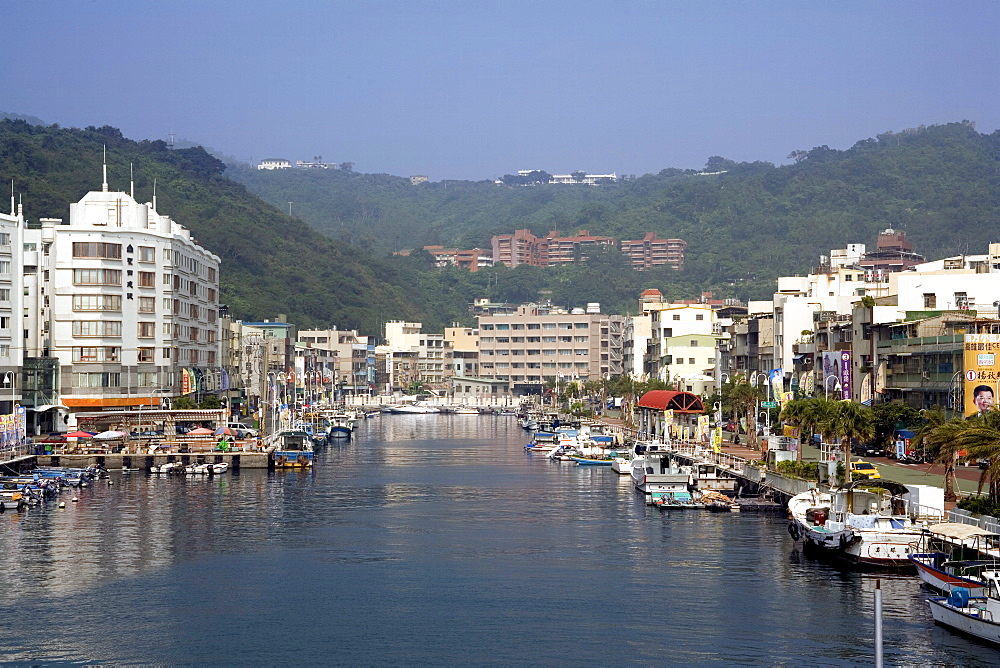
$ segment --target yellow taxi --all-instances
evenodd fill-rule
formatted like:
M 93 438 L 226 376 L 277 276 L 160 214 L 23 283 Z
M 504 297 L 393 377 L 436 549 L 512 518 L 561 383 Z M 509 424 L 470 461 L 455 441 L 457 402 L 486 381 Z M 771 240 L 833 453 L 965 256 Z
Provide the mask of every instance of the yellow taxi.
M 869 479 L 880 479 L 881 476 L 877 468 L 869 462 L 861 460 L 856 460 L 851 462 L 851 468 L 852 478 L 854 473 L 860 474 L 865 476 Z

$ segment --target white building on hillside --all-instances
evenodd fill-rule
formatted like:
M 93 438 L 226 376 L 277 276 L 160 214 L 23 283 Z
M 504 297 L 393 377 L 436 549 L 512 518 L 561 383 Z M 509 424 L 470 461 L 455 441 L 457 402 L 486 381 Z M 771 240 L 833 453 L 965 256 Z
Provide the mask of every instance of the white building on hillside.
M 10 215 L 0 214 L 0 383 L 0 413 L 9 414 L 13 412 L 13 405 L 21 400 L 21 374 L 24 351 L 22 333 L 25 329 L 24 314 L 20 301 L 24 286 L 22 245 L 24 224 L 23 209 L 20 205 L 16 210 L 12 198 Z

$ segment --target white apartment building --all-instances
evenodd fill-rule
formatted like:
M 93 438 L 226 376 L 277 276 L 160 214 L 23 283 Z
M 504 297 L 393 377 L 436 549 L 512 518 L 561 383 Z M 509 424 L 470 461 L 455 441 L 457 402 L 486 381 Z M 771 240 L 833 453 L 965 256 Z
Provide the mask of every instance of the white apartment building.
M 26 358 L 58 360 L 57 403 L 71 411 L 60 427 L 73 427 L 72 412 L 166 404 L 172 396 L 217 391 L 225 384 L 220 353 L 218 305 L 220 258 L 199 245 L 186 228 L 156 211 L 156 202 L 141 204 L 124 192 L 108 192 L 106 182 L 102 191 L 91 191 L 71 207 L 68 225 L 59 219 L 41 219 L 39 229 L 25 229 L 24 246 Z
M 421 382 L 426 390 L 444 394 L 450 388 L 450 378 L 454 375 L 453 362 L 453 352 L 450 341 L 446 340 L 444 334 L 422 333 L 422 323 L 391 321 L 385 324 L 385 337 L 388 345 L 377 347 L 378 352 L 385 355 L 388 391 L 403 390 L 410 384 L 416 381 Z
M 711 305 L 702 303 L 682 304 L 655 302 L 645 302 L 640 305 L 650 318 L 651 327 L 647 345 L 646 361 L 649 377 L 676 384 L 680 389 L 697 394 L 709 392 L 714 384 L 719 355 L 717 342 L 718 337 L 714 310 Z
M 332 329 L 328 330 L 305 330 L 298 332 L 297 342 L 307 347 L 332 351 L 336 356 L 334 384 L 339 392 L 353 394 L 366 393 L 374 387 L 376 368 L 375 348 L 373 338 L 366 335 L 360 335 L 357 330 L 347 330 Z
M 22 333 L 26 328 L 24 311 L 29 309 L 20 307 L 20 295 L 24 292 L 23 258 L 22 250 L 24 224 L 23 207 L 19 205 L 16 210 L 12 196 L 10 214 L 0 214 L 0 414 L 11 414 L 15 406 L 22 398 L 21 378 L 22 360 L 24 354 Z
M 257 169 L 262 170 L 291 169 L 292 165 L 290 161 L 286 159 L 264 159 L 258 164 Z

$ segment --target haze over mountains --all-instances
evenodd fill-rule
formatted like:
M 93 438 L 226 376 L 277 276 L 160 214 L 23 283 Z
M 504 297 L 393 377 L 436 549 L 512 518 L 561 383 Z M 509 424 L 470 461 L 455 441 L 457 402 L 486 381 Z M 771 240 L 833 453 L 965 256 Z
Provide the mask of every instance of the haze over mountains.
M 236 318 L 259 319 L 284 314 L 301 326 L 357 327 L 375 333 L 386 319 L 420 320 L 434 329 L 454 321 L 471 322 L 466 307 L 477 296 L 514 301 L 546 297 L 569 307 L 599 300 L 608 312 L 632 310 L 639 290 L 654 286 L 670 297 L 691 298 L 705 290 L 740 298 L 767 298 L 778 275 L 808 272 L 821 255 L 852 242 L 873 245 L 880 230 L 891 227 L 905 230 L 918 251 L 933 259 L 953 254 L 985 252 L 987 243 L 1000 240 L 999 133 L 981 134 L 968 122 L 918 128 L 861 140 L 847 151 L 819 147 L 801 153 L 797 164 L 735 163 L 716 156 L 707 160 L 706 171 L 725 172 L 711 176 L 674 168 L 603 186 L 560 185 L 508 188 L 486 181 L 447 181 L 412 185 L 407 177 L 332 170 L 287 170 L 268 172 L 223 163 L 199 148 L 169 149 L 163 141 L 129 141 L 114 128 L 65 129 L 8 119 L 0 122 L 0 177 L 23 196 L 27 218 L 67 216 L 68 205 L 100 185 L 100 159 L 106 143 L 111 187 L 128 191 L 129 162 L 134 165 L 137 200 L 151 200 L 153 178 L 157 181 L 158 210 L 190 228 L 198 241 L 223 258 L 222 294 Z M 472 274 L 458 270 L 435 271 L 421 252 L 409 258 L 391 257 L 392 251 L 432 244 L 486 247 L 492 235 L 520 229 L 574 233 L 579 229 L 620 238 L 639 238 L 647 231 L 688 241 L 684 271 L 633 272 L 618 253 L 603 253 L 586 265 L 551 269 L 499 267 Z

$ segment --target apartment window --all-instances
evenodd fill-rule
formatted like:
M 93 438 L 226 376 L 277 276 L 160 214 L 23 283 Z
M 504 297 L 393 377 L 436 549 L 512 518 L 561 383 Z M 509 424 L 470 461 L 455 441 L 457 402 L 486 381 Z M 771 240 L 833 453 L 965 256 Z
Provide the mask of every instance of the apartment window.
M 573 329 L 573 323 L 559 323 L 558 329 Z
M 137 373 L 137 384 L 141 387 L 159 387 L 159 373 L 155 371 L 143 371 Z
M 216 364 L 216 355 L 215 351 L 206 351 L 206 363 L 210 365 Z
M 216 279 L 216 269 L 211 267 L 210 267 L 208 268 L 207 269 L 207 277 L 209 281 L 213 281 L 213 283 Z
M 495 329 L 493 324 L 483 324 L 482 326 L 482 330 L 487 331 L 491 331 Z
M 588 336 L 575 336 L 574 338 L 574 342 L 586 342 L 590 339 L 589 338 Z
M 552 343 L 556 342 L 558 337 L 554 336 L 544 336 L 542 337 L 541 337 L 543 342 Z
M 121 244 L 93 242 L 74 242 L 72 250 L 74 258 L 91 258 L 114 259 L 121 259 Z
M 532 343 L 538 343 L 541 341 L 541 337 L 535 336 L 531 336 L 527 337 L 527 342 Z
M 76 285 L 111 285 L 120 286 L 122 281 L 121 270 L 109 269 L 73 269 L 73 283 Z
M 199 328 L 195 327 L 191 327 L 189 333 L 189 339 L 192 341 L 198 341 L 199 339 L 200 332 Z
M 73 295 L 72 307 L 74 311 L 121 311 L 121 295 Z
M 0 356 L 4 357 L 9 356 L 10 352 L 10 348 L 9 344 L 0 344 Z
M 137 355 L 139 363 L 154 363 L 154 353 L 155 349 L 150 347 L 141 347 L 137 349 Z
M 493 343 L 494 341 L 494 337 L 481 337 L 480 342 L 483 343 Z
M 691 365 L 695 365 L 696 363 L 696 362 L 695 358 L 689 358 L 688 363 Z
M 162 276 L 162 284 L 167 287 L 165 288 L 169 290 L 173 282 L 170 274 L 164 273 Z
M 173 325 L 170 323 L 162 323 L 162 333 L 165 338 L 173 338 Z
M 511 337 L 511 342 L 516 343 L 524 343 L 524 339 L 523 335 L 518 337 Z
M 542 326 L 543 329 L 550 330 L 556 329 L 557 326 L 556 323 L 543 323 Z
M 199 355 L 197 350 L 191 349 L 188 354 L 189 362 L 193 364 L 197 364 L 199 360 Z
M 0 302 L 10 301 L 10 288 L 0 288 Z
M 111 337 L 121 337 L 121 321 L 73 321 L 73 336 L 80 337 L 98 337 L 102 336 Z
M 499 343 L 508 343 L 510 342 L 510 338 L 505 336 L 503 337 L 496 337 L 496 342 Z
M 0 246 L 10 246 L 10 233 L 0 233 Z
M 510 329 L 510 325 L 508 324 L 497 324 L 496 327 L 497 330 L 508 330 Z
M 197 304 L 190 304 L 189 309 L 189 314 L 191 318 L 196 319 L 199 317 L 199 308 Z
M 673 320 L 677 321 L 681 320 L 681 318 L 680 314 L 673 314 L 672 317 Z
M 144 313 L 155 313 L 155 298 L 151 297 L 138 297 L 138 311 Z
M 215 302 L 216 298 L 216 290 L 213 288 L 208 288 L 207 291 L 207 299 L 211 302 Z
M 111 362 L 118 362 L 120 359 L 120 354 L 121 348 L 113 346 L 93 346 L 89 347 L 74 347 L 72 357 L 74 363 Z
M 695 316 L 696 321 L 703 321 L 704 319 L 704 314 L 696 314 L 696 318 Z
M 578 322 L 576 323 L 575 324 L 575 329 L 588 329 L 589 327 L 589 323 L 583 322 Z
M 525 325 L 523 324 L 513 324 L 511 329 L 518 330 L 523 330 L 525 329 Z
M 559 342 L 563 342 L 572 343 L 573 341 L 573 337 L 571 336 L 562 336 L 558 337 Z
M 0 273 L 5 274 L 9 274 L 11 265 L 10 266 L 10 261 L 6 260 L 0 260 Z
M 525 351 L 528 356 L 536 355 L 539 355 L 541 350 L 537 349 L 529 349 Z
M 530 330 L 539 330 L 540 328 L 540 324 L 538 323 L 531 323 L 527 324 L 527 329 Z
M 690 340 L 690 346 L 693 347 L 698 347 L 698 341 L 696 340 Z
M 923 299 L 924 309 L 932 310 L 937 308 L 936 301 L 936 294 L 932 293 L 923 293 Z
M 558 364 L 558 368 L 563 369 L 571 369 L 573 365 L 569 362 L 559 362 Z
M 140 246 L 138 250 L 138 262 L 155 262 L 155 247 L 150 247 Z
M 559 349 L 559 352 L 558 350 L 560 356 L 571 356 L 574 352 L 570 349 Z
M 138 274 L 138 283 L 139 287 L 155 288 L 155 272 L 149 272 L 139 271 Z
M 165 360 L 171 360 L 172 356 L 170 347 L 165 347 L 161 349 L 161 358 Z
M 139 322 L 137 325 L 137 336 L 140 338 L 151 338 L 155 337 L 155 322 Z
M 73 387 L 84 388 L 121 387 L 120 377 L 120 373 L 105 373 L 97 372 L 95 373 L 73 373 Z

